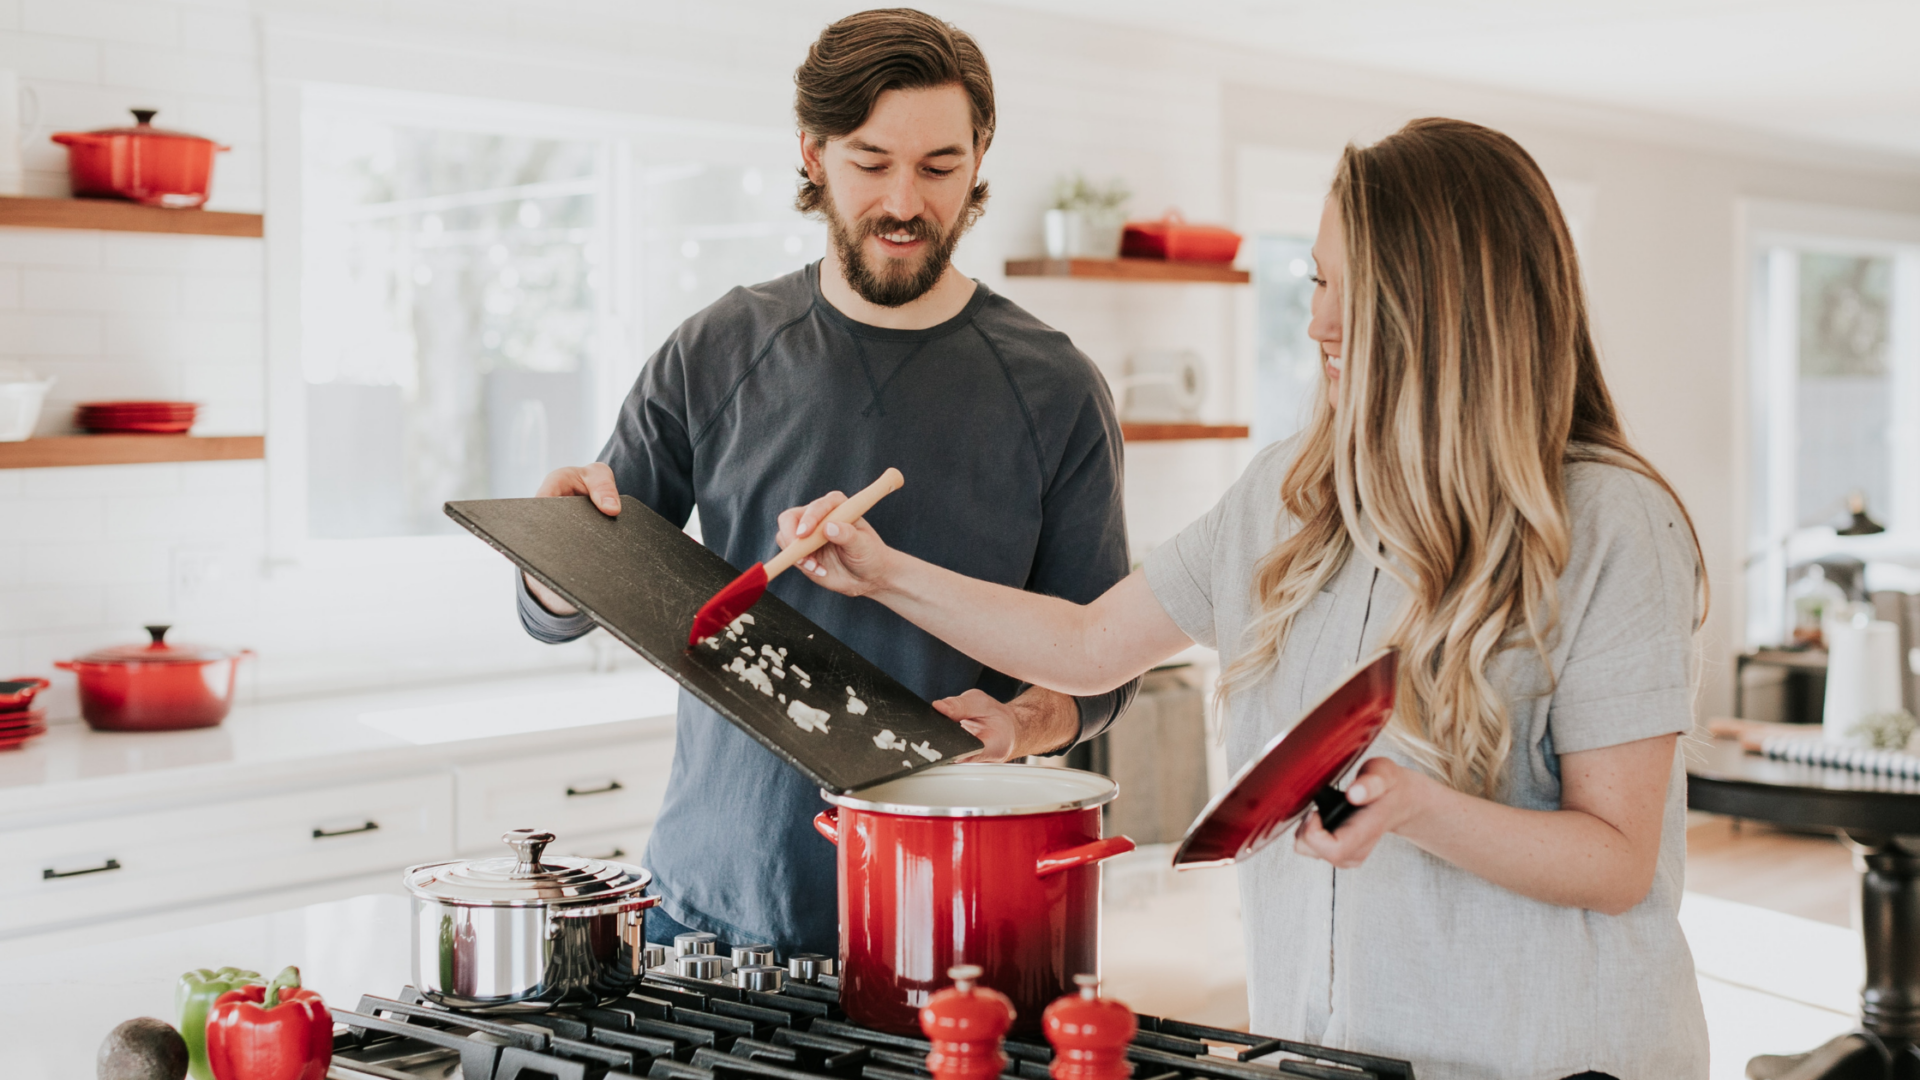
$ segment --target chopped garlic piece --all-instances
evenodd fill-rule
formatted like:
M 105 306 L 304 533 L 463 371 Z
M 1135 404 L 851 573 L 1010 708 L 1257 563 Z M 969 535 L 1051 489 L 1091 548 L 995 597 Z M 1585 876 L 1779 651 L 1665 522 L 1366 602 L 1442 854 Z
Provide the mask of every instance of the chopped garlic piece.
M 853 694 L 852 689 L 848 688 L 848 699 L 846 703 L 846 710 L 853 715 L 863 715 L 867 713 L 868 707 L 866 703 Z
M 925 741 L 911 746 L 912 750 L 930 762 L 940 760 L 943 756 L 940 752 L 932 748 L 930 742 Z
M 806 731 L 824 733 L 829 731 L 827 722 L 831 715 L 826 711 L 811 707 L 796 699 L 789 703 L 787 714 L 799 727 Z
M 905 751 L 909 745 L 905 739 L 898 736 L 889 729 L 884 729 L 874 737 L 874 744 L 883 750 Z

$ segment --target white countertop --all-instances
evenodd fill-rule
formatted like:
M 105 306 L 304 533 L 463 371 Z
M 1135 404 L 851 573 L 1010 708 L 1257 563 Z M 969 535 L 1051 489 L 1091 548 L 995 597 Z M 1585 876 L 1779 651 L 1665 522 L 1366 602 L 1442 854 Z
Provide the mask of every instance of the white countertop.
M 455 683 L 238 706 L 220 727 L 165 733 L 104 733 L 79 724 L 62 724 L 18 750 L 0 753 L 0 820 L 16 824 L 99 805 L 102 800 L 122 802 L 202 784 L 223 788 L 265 787 L 344 774 L 360 778 L 443 764 L 479 754 L 495 756 L 520 750 L 556 750 L 582 743 L 672 730 L 678 684 L 651 667 L 604 674 L 575 673 Z

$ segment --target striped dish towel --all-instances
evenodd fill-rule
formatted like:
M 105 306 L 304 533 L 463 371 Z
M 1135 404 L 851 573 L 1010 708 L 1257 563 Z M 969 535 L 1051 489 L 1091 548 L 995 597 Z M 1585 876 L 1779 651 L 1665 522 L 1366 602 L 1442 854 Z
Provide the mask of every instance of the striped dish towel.
M 1812 738 L 1774 736 L 1763 740 L 1761 747 L 1763 755 L 1772 759 L 1823 766 L 1843 768 L 1881 775 L 1920 779 L 1920 757 L 1901 751 L 1859 748 Z

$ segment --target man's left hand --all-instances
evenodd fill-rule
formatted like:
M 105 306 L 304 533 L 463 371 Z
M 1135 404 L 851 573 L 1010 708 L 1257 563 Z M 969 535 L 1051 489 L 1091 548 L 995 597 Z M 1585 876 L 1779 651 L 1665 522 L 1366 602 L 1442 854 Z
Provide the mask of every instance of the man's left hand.
M 1074 698 L 1034 686 L 1006 704 L 977 689 L 931 703 L 938 711 L 956 721 L 985 744 L 985 750 L 971 760 L 983 762 L 1002 762 L 1053 751 L 1072 742 L 1079 734 L 1079 706 Z

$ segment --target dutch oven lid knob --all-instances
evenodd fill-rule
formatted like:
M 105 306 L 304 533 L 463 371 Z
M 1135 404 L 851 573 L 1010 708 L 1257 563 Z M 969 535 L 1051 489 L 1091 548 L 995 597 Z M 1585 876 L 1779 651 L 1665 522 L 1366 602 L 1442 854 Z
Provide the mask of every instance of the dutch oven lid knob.
M 170 624 L 151 624 L 143 627 L 149 633 L 151 641 L 150 645 L 154 648 L 165 648 L 164 637 L 171 628 Z
M 517 861 L 511 874 L 515 877 L 538 876 L 542 871 L 541 859 L 545 848 L 556 839 L 553 833 L 523 828 L 512 830 L 503 835 L 502 839 L 514 852 Z
M 157 113 L 158 110 L 152 109 L 130 109 L 139 126 L 146 126 L 150 125 L 153 118 Z
M 933 1044 L 925 1062 L 935 1080 L 993 1080 L 1002 1073 L 1008 1062 L 1000 1044 L 1016 1013 L 1011 1001 L 1000 992 L 975 984 L 984 972 L 978 965 L 964 964 L 951 967 L 947 972 L 956 985 L 935 994 L 919 1012 L 920 1027 Z
M 1088 973 L 1074 976 L 1080 993 L 1061 997 L 1044 1010 L 1042 1024 L 1044 1033 L 1056 1052 L 1049 1072 L 1054 1080 L 1126 1080 L 1131 1071 L 1126 1054 L 1138 1024 L 1131 1009 L 1119 1002 L 1098 996 L 1099 978 Z

